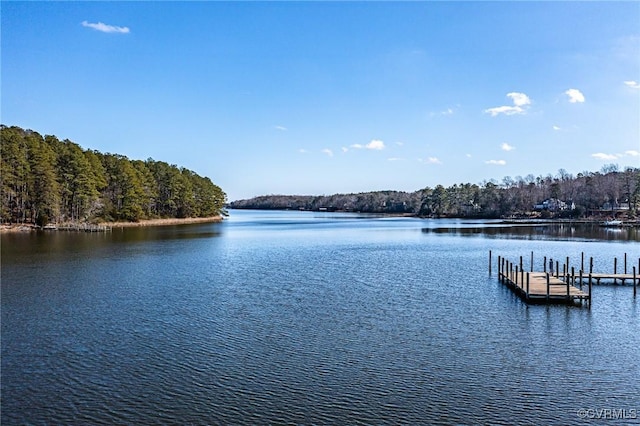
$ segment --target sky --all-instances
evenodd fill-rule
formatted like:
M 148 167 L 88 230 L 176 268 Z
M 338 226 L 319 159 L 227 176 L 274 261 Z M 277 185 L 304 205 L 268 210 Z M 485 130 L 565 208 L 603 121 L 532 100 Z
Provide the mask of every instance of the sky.
M 383 190 L 413 191 L 442 184 L 500 182 L 506 177 L 557 175 L 561 168 L 571 174 L 600 171 L 604 165 L 640 167 L 640 2 L 161 2 L 1 2 L 1 122 L 75 142 L 86 149 L 125 155 L 131 159 L 153 159 L 188 168 L 220 185 L 230 201 L 266 194 L 315 195 Z

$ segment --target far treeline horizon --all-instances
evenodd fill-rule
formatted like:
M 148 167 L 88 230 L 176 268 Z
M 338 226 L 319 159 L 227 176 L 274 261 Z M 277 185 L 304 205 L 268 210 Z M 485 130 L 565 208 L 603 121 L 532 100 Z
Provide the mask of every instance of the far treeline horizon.
M 574 176 L 560 168 L 557 175 L 504 177 L 501 184 L 492 179 L 481 184 L 460 183 L 447 187 L 439 185 L 410 192 L 388 190 L 348 194 L 320 195 L 265 195 L 229 203 L 223 190 L 209 179 L 185 168 L 152 159 L 133 161 L 122 155 L 82 149 L 77 143 L 13 126 L 0 125 L 1 142 L 0 173 L 2 196 L 0 208 L 0 220 L 4 223 L 30 223 L 43 226 L 49 223 L 135 221 L 146 219 L 208 217 L 227 214 L 225 207 L 240 209 L 291 209 L 403 214 L 433 217 L 490 218 L 511 217 L 578 218 L 621 216 L 630 220 L 637 219 L 640 202 L 640 168 L 628 167 L 621 171 L 616 164 L 605 165 L 599 172 L 584 171 Z

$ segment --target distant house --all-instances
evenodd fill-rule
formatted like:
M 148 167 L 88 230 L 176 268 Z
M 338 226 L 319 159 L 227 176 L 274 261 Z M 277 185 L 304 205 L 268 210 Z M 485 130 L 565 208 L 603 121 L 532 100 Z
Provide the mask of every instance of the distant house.
M 572 201 L 567 202 L 557 199 L 552 198 L 545 200 L 541 203 L 534 205 L 534 210 L 541 211 L 549 211 L 554 212 L 558 211 L 573 210 L 575 209 L 575 203 Z
M 608 201 L 602 205 L 601 210 L 608 211 L 626 211 L 630 209 L 630 206 L 628 201 L 623 202 L 619 203 L 617 199 L 612 202 Z

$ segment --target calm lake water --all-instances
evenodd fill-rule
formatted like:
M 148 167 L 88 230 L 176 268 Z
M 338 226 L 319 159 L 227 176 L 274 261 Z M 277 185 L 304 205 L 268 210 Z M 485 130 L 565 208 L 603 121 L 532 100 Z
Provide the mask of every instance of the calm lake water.
M 613 259 L 628 254 L 630 266 L 639 262 L 640 240 L 636 231 L 607 231 L 601 228 L 559 227 L 499 227 L 496 222 L 394 218 L 333 213 L 232 211 L 229 219 L 220 224 L 117 230 L 110 233 L 43 233 L 2 235 L 2 337 L 1 424 L 592 424 L 606 417 L 608 425 L 640 423 L 640 296 L 634 300 L 632 285 L 595 286 L 593 306 L 527 306 L 488 273 L 488 251 L 513 259 L 535 253 L 536 267 L 545 255 L 579 264 L 581 252 L 594 257 L 595 271 L 613 271 Z

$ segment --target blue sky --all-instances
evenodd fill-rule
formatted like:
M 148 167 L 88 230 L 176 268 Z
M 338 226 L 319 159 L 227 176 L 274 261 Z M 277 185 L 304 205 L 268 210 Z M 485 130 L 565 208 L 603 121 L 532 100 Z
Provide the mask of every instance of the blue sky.
M 153 158 L 189 168 L 219 184 L 232 200 L 265 194 L 327 194 L 391 189 L 409 191 L 439 184 L 470 183 L 521 176 L 598 171 L 606 164 L 640 167 L 640 2 L 77 2 L 2 2 L 1 122 L 69 139 L 85 148 L 125 155 L 133 159 Z

